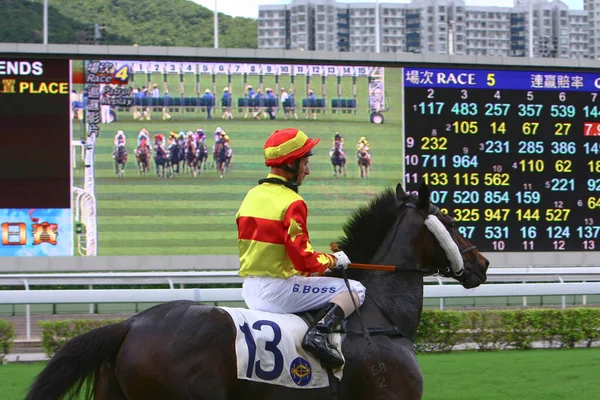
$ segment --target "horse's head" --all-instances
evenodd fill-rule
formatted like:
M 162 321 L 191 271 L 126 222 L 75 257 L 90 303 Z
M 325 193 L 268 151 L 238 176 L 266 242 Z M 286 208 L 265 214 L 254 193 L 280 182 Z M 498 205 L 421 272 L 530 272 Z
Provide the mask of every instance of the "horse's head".
M 345 237 L 340 240 L 339 248 L 346 252 L 353 262 L 394 265 L 410 270 L 417 270 L 426 275 L 435 273 L 458 280 L 466 288 L 474 288 L 486 281 L 489 261 L 479 253 L 474 245 L 460 234 L 452 218 L 440 211 L 438 207 L 430 203 L 430 193 L 426 184 L 420 184 L 418 196 L 406 193 L 399 184 L 394 192 L 389 190 L 376 197 L 368 206 L 362 207 L 354 213 L 344 227 Z
M 452 217 L 440 211 L 438 207 L 430 203 L 430 191 L 426 184 L 422 183 L 419 187 L 418 198 L 406 194 L 400 184 L 396 189 L 396 196 L 406 209 L 406 218 L 410 219 L 414 229 L 420 229 L 421 234 L 416 238 L 416 245 L 418 249 L 417 256 L 420 267 L 428 271 L 436 272 L 443 276 L 453 278 L 460 282 L 465 288 L 475 288 L 488 279 L 486 274 L 489 262 L 470 241 L 460 234 Z

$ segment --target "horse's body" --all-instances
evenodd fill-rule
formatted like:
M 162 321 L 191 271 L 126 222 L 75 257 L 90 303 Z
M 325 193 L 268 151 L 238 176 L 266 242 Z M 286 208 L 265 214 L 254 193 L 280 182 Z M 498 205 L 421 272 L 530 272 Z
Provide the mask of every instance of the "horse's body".
M 185 148 L 185 164 L 188 170 L 189 170 L 193 177 L 196 177 L 198 172 L 198 167 L 196 153 L 196 147 L 195 143 L 191 137 L 186 143 Z
M 197 162 L 198 172 L 201 173 L 202 169 L 206 170 L 206 166 L 208 157 L 208 152 L 207 148 L 205 144 L 199 141 L 197 142 L 196 153 L 196 158 Z
M 368 174 L 371 164 L 371 158 L 369 152 L 363 149 L 357 151 L 357 162 L 360 170 L 361 176 L 361 178 L 366 179 L 368 179 Z
M 221 143 L 217 148 L 215 152 L 216 156 L 217 171 L 222 179 L 224 175 L 229 170 L 231 163 L 232 153 L 232 149 L 225 143 Z
M 346 177 L 346 158 L 344 152 L 342 151 L 340 142 L 336 141 L 334 146 L 331 152 L 331 160 L 333 168 L 333 172 L 334 178 L 343 173 Z
M 154 158 L 155 162 L 157 177 L 160 179 L 165 178 L 166 175 L 170 174 L 170 169 L 168 163 L 168 156 L 167 152 L 162 145 L 155 145 L 155 154 Z
M 128 153 L 126 147 L 123 145 L 119 145 L 114 151 L 113 156 L 114 154 L 115 166 L 115 172 L 118 178 L 123 178 L 128 158 Z
M 140 145 L 136 151 L 136 155 L 139 169 L 141 176 L 145 176 L 147 172 L 150 168 L 150 150 L 145 142 L 140 144 Z
M 339 395 L 334 397 L 332 388 L 300 390 L 237 379 L 235 348 L 236 329 L 230 317 L 224 310 L 187 301 L 169 302 L 142 312 L 124 322 L 97 329 L 74 338 L 60 349 L 34 383 L 26 400 L 57 399 L 71 387 L 78 391 L 85 378 L 92 380 L 96 400 L 211 400 L 256 399 L 325 400 L 334 399 L 355 400 L 374 399 L 397 400 L 420 400 L 423 392 L 423 378 L 415 355 L 414 342 L 423 304 L 423 275 L 438 271 L 459 280 L 465 288 L 475 287 L 486 280 L 487 260 L 465 239 L 458 232 L 451 218 L 429 203 L 429 190 L 423 185 L 418 201 L 398 187 L 396 193 L 388 191 L 373 201 L 370 208 L 355 214 L 345 228 L 346 238 L 341 240 L 340 246 L 353 261 L 396 265 L 398 272 L 348 270 L 348 277 L 362 282 L 367 289 L 367 298 L 360 310 L 365 325 L 384 334 L 371 335 L 371 345 L 360 333 L 362 327 L 356 312 L 348 320 L 343 347 L 346 363 L 342 380 L 333 384 Z M 457 248 L 447 253 L 441 248 L 438 235 L 424 223 L 425 218 L 436 220 L 443 237 Z M 465 266 L 461 271 L 455 267 L 457 259 Z
M 182 150 L 181 146 L 178 141 L 175 140 L 168 148 L 168 166 L 174 176 L 175 173 L 180 173 L 180 164 L 182 160 L 181 156 Z

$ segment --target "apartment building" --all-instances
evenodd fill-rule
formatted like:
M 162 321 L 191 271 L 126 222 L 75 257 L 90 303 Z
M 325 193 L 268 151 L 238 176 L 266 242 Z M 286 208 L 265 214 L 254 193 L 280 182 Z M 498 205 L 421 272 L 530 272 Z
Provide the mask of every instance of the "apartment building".
M 584 10 L 588 17 L 589 31 L 588 35 L 589 50 L 590 58 L 600 59 L 600 0 L 584 0 Z
M 570 10 L 566 4 L 559 0 L 515 0 L 514 7 L 467 6 L 463 0 L 413 0 L 409 3 L 345 3 L 332 0 L 292 0 L 291 4 L 259 6 L 259 48 L 301 49 L 323 51 L 386 52 L 409 52 L 429 54 L 448 54 L 528 57 L 531 53 L 534 57 L 585 58 L 600 52 L 600 0 L 585 0 L 585 10 Z M 599 22 L 595 24 L 590 15 L 597 16 Z M 533 40 L 528 39 L 530 30 L 533 34 Z M 597 31 L 597 37 L 591 33 Z

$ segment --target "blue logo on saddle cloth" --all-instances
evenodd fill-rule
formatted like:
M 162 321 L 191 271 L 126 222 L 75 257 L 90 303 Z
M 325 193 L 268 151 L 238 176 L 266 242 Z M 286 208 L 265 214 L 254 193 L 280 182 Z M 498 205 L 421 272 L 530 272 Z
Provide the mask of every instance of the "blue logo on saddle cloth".
M 308 327 L 306 323 L 298 316 L 291 314 L 278 314 L 238 308 L 218 307 L 230 315 L 232 319 L 232 328 L 236 329 L 235 349 L 237 364 L 237 378 L 251 381 L 277 385 L 298 389 L 312 389 L 329 387 L 329 376 L 316 357 L 302 349 L 301 342 Z M 329 336 L 331 344 L 341 351 L 342 338 L 340 334 L 334 334 Z M 333 371 L 334 376 L 341 381 L 343 374 L 343 367 Z
M 305 359 L 301 357 L 296 357 L 292 362 L 290 366 L 290 376 L 293 382 L 299 386 L 306 386 L 310 381 L 312 376 L 312 372 L 310 363 Z

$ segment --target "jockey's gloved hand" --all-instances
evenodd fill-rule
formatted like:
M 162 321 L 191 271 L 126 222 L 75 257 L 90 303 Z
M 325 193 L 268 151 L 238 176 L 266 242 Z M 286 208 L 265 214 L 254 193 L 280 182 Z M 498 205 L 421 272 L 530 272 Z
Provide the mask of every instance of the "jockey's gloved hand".
M 347 269 L 349 265 L 351 262 L 346 254 L 342 251 L 340 251 L 333 253 L 333 255 L 337 260 L 336 265 L 332 268 L 335 269 Z

